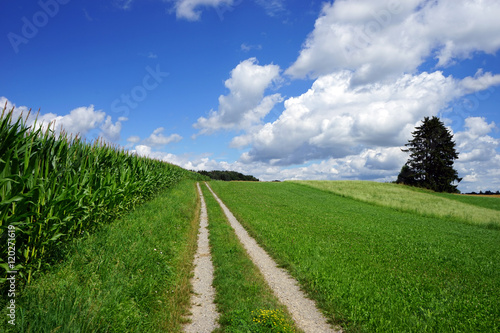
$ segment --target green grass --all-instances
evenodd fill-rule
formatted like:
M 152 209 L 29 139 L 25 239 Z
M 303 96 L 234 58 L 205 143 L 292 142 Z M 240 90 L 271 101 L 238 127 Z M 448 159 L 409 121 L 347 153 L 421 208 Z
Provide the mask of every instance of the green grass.
M 75 240 L 70 245 L 70 253 L 65 261 L 53 267 L 16 295 L 16 327 L 7 324 L 6 307 L 2 308 L 0 331 L 34 332 L 179 332 L 189 306 L 190 294 L 189 277 L 192 267 L 192 259 L 196 246 L 199 204 L 193 181 L 185 180 L 119 220 L 105 226 L 93 235 Z
M 285 307 L 281 305 L 268 286 L 260 272 L 251 261 L 225 217 L 219 205 L 205 185 L 201 186 L 206 201 L 209 219 L 210 242 L 214 267 L 214 286 L 217 292 L 215 302 L 216 300 L 218 310 L 221 315 L 219 319 L 220 327 L 216 332 L 293 332 L 298 331 L 293 327 L 293 322 Z
M 287 268 L 330 319 L 351 332 L 500 332 L 500 304 L 497 299 L 500 288 L 500 231 L 440 218 L 430 217 L 366 203 L 310 187 L 289 182 L 275 183 L 211 182 L 212 187 L 250 233 L 283 267 Z
M 323 190 L 332 192 L 339 195 L 370 203 L 427 216 L 448 218 L 472 224 L 485 226 L 492 228 L 500 229 L 500 212 L 498 212 L 498 206 L 490 200 L 496 198 L 464 198 L 454 195 L 444 195 L 402 185 L 363 181 L 293 181 L 297 183 L 306 185 Z

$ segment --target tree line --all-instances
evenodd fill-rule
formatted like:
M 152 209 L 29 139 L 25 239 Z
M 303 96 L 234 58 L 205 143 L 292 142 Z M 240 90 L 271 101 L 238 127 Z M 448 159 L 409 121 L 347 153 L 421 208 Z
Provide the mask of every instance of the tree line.
M 207 176 L 211 179 L 215 180 L 230 181 L 258 181 L 260 180 L 251 175 L 245 175 L 241 173 L 233 171 L 223 171 L 219 170 L 209 171 L 202 170 L 197 172 L 202 175 Z

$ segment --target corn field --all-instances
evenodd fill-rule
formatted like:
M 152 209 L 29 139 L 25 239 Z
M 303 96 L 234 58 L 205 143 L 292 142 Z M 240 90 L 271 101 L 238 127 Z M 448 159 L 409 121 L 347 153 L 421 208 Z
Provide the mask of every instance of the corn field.
M 191 172 L 168 163 L 137 156 L 100 141 L 90 144 L 79 138 L 72 138 L 65 134 L 56 136 L 50 126 L 45 130 L 35 124 L 29 127 L 26 124 L 28 118 L 13 119 L 14 108 L 9 112 L 4 106 L 0 120 L 0 227 L 1 231 L 0 248 L 1 257 L 0 262 L 0 285 L 4 283 L 7 272 L 14 269 L 7 264 L 8 241 L 7 237 L 8 231 L 15 230 L 15 268 L 22 280 L 28 284 L 35 274 L 51 264 L 51 255 L 68 240 L 85 233 L 92 232 L 100 225 L 112 221 L 128 210 L 185 177 L 191 177 Z

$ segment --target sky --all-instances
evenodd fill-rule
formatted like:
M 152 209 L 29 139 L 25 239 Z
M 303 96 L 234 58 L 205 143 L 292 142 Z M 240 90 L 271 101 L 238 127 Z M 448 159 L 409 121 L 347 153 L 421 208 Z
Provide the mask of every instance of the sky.
M 340 0 L 333 1 L 266 0 L 21 0 L 1 2 L 0 39 L 0 104 L 16 112 L 39 111 L 37 125 L 52 123 L 57 134 L 62 129 L 91 141 L 98 138 L 141 155 L 170 162 L 192 170 L 231 170 L 253 175 L 263 181 L 295 179 L 394 181 L 409 156 L 402 150 L 412 137 L 412 133 L 425 117 L 438 116 L 452 133 L 459 156 L 454 165 L 462 180 L 457 188 L 463 192 L 500 190 L 500 2 L 496 0 Z M 26 120 L 33 124 L 35 115 Z

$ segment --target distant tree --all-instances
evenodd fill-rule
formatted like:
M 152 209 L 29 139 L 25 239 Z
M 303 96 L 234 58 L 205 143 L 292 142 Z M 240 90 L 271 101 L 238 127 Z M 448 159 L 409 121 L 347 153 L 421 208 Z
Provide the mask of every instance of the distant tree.
M 457 192 L 457 186 L 452 183 L 461 181 L 456 170 L 453 167 L 454 160 L 458 159 L 458 154 L 455 149 L 455 144 L 451 133 L 437 117 L 425 117 L 421 125 L 412 134 L 414 138 L 405 145 L 409 148 L 402 151 L 410 153 L 410 158 L 402 168 L 397 181 L 399 183 L 427 188 L 439 192 Z

